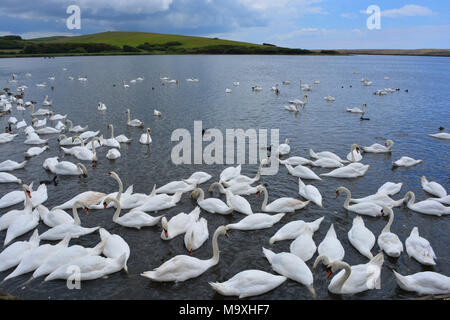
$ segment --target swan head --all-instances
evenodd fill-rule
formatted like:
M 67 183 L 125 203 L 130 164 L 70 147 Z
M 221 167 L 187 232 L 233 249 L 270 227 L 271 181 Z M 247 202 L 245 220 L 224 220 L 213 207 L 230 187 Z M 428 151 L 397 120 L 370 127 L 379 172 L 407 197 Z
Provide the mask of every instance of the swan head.
M 228 229 L 226 226 L 222 225 L 223 226 L 219 226 L 216 231 L 218 234 L 219 235 L 224 235 L 228 238 L 229 238 Z
M 266 189 L 264 185 L 258 185 L 257 188 L 256 197 L 259 198 L 262 191 Z
M 147 128 L 147 133 L 150 134 L 151 134 L 151 129 L 149 128 Z
M 164 232 L 165 237 L 168 238 L 168 222 L 166 217 L 162 217 L 161 222 L 162 227 Z
M 386 206 L 383 206 L 383 207 L 381 211 L 381 216 L 383 216 L 388 215 L 388 216 L 393 213 L 392 209 Z
M 200 193 L 200 190 L 202 189 L 197 188 L 196 189 L 192 191 L 191 196 L 192 197 L 195 199 L 197 199 L 199 197 Z
M 360 153 L 360 148 L 358 144 L 353 144 L 351 147 L 351 151 L 356 150 L 357 153 Z
M 32 198 L 31 193 L 31 187 L 30 189 L 29 185 L 25 184 L 22 184 L 22 186 L 25 192 L 28 197 L 29 198 L 31 199 Z
M 388 139 L 387 141 L 386 139 L 385 146 L 386 147 L 390 146 L 388 145 L 393 145 L 394 143 L 392 140 Z
M 349 189 L 345 188 L 346 187 L 338 187 L 336 190 L 336 198 L 338 198 L 340 194 L 340 192 L 344 192 Z

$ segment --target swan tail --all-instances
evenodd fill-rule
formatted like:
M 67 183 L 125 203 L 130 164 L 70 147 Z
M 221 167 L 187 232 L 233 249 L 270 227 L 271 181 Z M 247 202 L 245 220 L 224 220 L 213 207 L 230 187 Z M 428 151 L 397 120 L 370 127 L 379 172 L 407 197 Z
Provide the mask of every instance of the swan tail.
M 100 228 L 99 232 L 100 234 L 101 242 L 105 242 L 106 244 L 106 240 L 111 236 L 111 232 L 110 234 L 106 229 L 102 228 Z
M 263 253 L 269 262 L 270 263 L 272 262 L 273 258 L 275 255 L 276 254 L 272 251 L 263 247 L 263 249 L 262 247 Z
M 384 257 L 383 252 L 379 252 L 375 257 L 371 258 L 370 262 L 368 263 L 374 264 L 381 268 L 382 265 L 384 261 Z
M 429 182 L 424 175 L 423 177 L 422 175 L 421 182 L 422 187 L 425 187 L 423 186 L 429 183 Z
M 310 157 L 317 159 L 318 159 L 318 157 L 316 153 L 311 149 L 309 151 Z
M 278 240 L 275 238 L 275 236 L 271 237 L 269 240 L 269 244 L 272 245 Z
M 215 282 L 217 283 L 209 282 L 207 283 L 216 291 L 221 294 L 226 296 L 231 294 L 225 285 L 221 283 Z
M 181 192 L 176 192 L 174 196 L 172 197 L 173 203 L 177 203 L 179 202 L 181 198 L 183 193 Z
M 156 184 L 155 184 L 150 195 L 151 197 L 156 195 Z
M 312 222 L 307 223 L 307 224 L 313 231 L 317 231 L 319 228 L 321 223 L 324 219 L 324 217 L 322 217 Z
M 287 213 L 281 213 L 277 214 L 271 217 L 273 218 L 275 222 L 273 223 L 276 223 L 280 221 L 285 215 Z
M 394 270 L 393 271 L 394 275 L 396 279 L 397 283 L 401 289 L 408 290 L 408 283 L 406 277 L 398 273 Z
M 22 162 L 22 164 L 21 162 L 17 168 L 18 169 L 24 168 L 28 161 L 29 160 L 26 160 Z

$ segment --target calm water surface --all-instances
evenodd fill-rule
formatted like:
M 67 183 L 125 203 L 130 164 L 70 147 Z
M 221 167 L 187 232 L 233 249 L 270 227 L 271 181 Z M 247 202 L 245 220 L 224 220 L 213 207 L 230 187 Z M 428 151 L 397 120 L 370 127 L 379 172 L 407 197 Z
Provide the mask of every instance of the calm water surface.
M 206 191 L 226 165 L 174 165 L 171 161 L 171 150 L 176 143 L 169 140 L 174 129 L 185 128 L 193 132 L 194 120 L 203 120 L 203 128 L 218 128 L 224 133 L 226 128 L 280 129 L 280 141 L 289 138 L 291 142 L 291 156 L 309 157 L 308 149 L 332 151 L 345 158 L 352 143 L 365 146 L 391 139 L 395 142 L 392 154 L 365 154 L 362 163 L 371 165 L 365 176 L 357 179 L 326 178 L 313 183 L 323 195 L 323 209 L 313 204 L 293 214 L 288 214 L 271 229 L 252 231 L 230 231 L 231 238 L 219 237 L 220 262 L 199 277 L 180 283 L 156 283 L 140 276 L 141 272 L 151 270 L 177 254 L 186 254 L 182 235 L 166 242 L 160 239 L 161 225 L 137 231 L 119 226 L 112 221 L 113 209 L 94 211 L 81 216 L 83 227 L 101 226 L 125 239 L 132 250 L 128 263 L 129 275 L 122 271 L 105 279 L 83 282 L 81 290 L 68 290 L 64 281 L 42 282 L 42 277 L 25 286 L 30 274 L 15 277 L 1 285 L 0 289 L 26 299 L 225 299 L 208 285 L 209 281 L 225 281 L 245 269 L 258 269 L 274 273 L 262 253 L 262 247 L 270 248 L 268 240 L 283 224 L 300 219 L 310 221 L 325 216 L 320 228 L 313 236 L 318 246 L 332 223 L 346 251 L 345 260 L 351 266 L 369 261 L 350 245 L 347 236 L 355 214 L 343 209 L 344 195 L 335 200 L 335 189 L 341 185 L 351 189 L 354 199 L 372 194 L 386 181 L 403 182 L 403 189 L 393 198 L 398 199 L 411 189 L 419 201 L 430 197 L 421 188 L 420 179 L 423 175 L 450 190 L 449 142 L 427 137 L 441 126 L 450 129 L 450 57 L 359 56 L 331 57 L 319 56 L 124 56 L 120 57 L 85 57 L 0 59 L 0 81 L 3 87 L 16 88 L 8 81 L 12 73 L 18 74 L 19 84 L 28 85 L 24 101 L 35 100 L 41 103 L 47 93 L 52 100 L 55 113 L 67 114 L 75 125 L 88 125 L 90 130 L 100 130 L 105 137 L 109 137 L 108 123 L 114 124 L 115 135 L 123 134 L 134 139 L 132 144 L 122 144 L 121 157 L 113 162 L 105 158 L 108 148 L 98 148 L 98 167 L 89 169 L 89 178 L 61 177 L 59 186 L 48 186 L 49 198 L 44 205 L 51 208 L 87 190 L 111 193 L 117 191 L 117 182 L 104 175 L 112 169 L 119 174 L 126 188 L 133 183 L 135 193 L 150 193 L 154 184 L 158 186 L 186 177 L 198 170 L 209 172 L 214 178 L 200 187 Z M 398 288 L 392 270 L 405 275 L 428 270 L 450 275 L 449 217 L 426 216 L 402 207 L 394 209 L 396 215 L 392 229 L 404 243 L 413 227 L 418 226 L 421 235 L 430 241 L 437 256 L 437 266 L 425 267 L 403 253 L 397 260 L 385 256 L 381 277 L 381 290 L 373 290 L 351 296 L 332 295 L 327 289 L 326 270 L 320 266 L 315 274 L 314 287 L 320 299 L 408 299 L 416 296 Z M 24 169 L 13 171 L 14 175 L 29 183 L 52 178 L 41 166 L 46 157 L 64 156 L 57 143 L 55 134 L 49 137 L 50 150 L 30 160 Z M 262 176 L 261 183 L 268 183 L 269 202 L 283 196 L 298 197 L 298 179 L 288 174 L 283 166 L 277 176 Z M 202 260 L 212 256 L 211 236 L 218 226 L 238 221 L 245 216 L 237 213 L 225 216 L 201 212 L 208 221 L 210 238 L 194 255 Z M 311 299 L 310 291 L 298 283 L 288 280 L 278 288 L 254 299 Z M 29 146 L 22 143 L 26 137 L 22 134 L 11 143 L 0 145 L 0 162 L 7 159 L 22 161 Z M 297 116 L 283 109 L 288 100 L 301 99 L 304 93 L 299 88 L 299 81 L 310 84 L 316 79 L 321 81 L 308 94 L 308 105 Z M 130 108 L 132 119 L 138 118 L 151 128 L 153 142 L 149 148 L 137 142 L 144 129 L 127 127 L 125 108 Z M 187 192 L 177 207 L 162 212 L 169 218 L 181 212 L 190 212 L 196 205 Z M 386 217 L 374 218 L 363 216 L 366 225 L 377 237 L 388 221 Z M 424 160 L 419 166 L 391 170 L 392 162 L 403 156 Z M 360 107 L 363 102 L 367 102 L 366 115 L 371 121 L 359 121 L 359 115 L 346 113 L 346 108 Z M 91 247 L 100 241 L 98 232 L 70 242 Z M 271 249 L 276 252 L 289 251 L 290 240 L 274 243 Z M 387 96 L 376 96 L 371 92 L 388 87 L 403 89 Z M 160 73 L 179 80 L 179 85 L 161 85 Z M 0 184 L 0 195 L 18 189 L 17 184 Z M 20 112 L 14 107 L 13 115 L 30 123 L 30 111 Z M 146 79 L 124 90 L 121 83 L 142 76 Z M 242 174 L 254 176 L 258 165 L 243 165 Z M 248 195 L 254 212 L 260 212 L 261 199 Z M 108 110 L 103 113 L 96 110 L 99 100 L 107 105 Z M 87 76 L 88 82 L 70 81 L 67 77 Z M 370 79 L 374 85 L 365 88 L 360 81 L 362 77 Z M 277 83 L 282 93 L 276 95 L 268 89 Z M 252 92 L 251 87 L 257 84 L 263 86 L 263 92 Z M 188 83 L 185 78 L 199 77 L 200 83 Z M 153 117 L 153 109 L 161 110 L 163 118 Z M 329 94 L 337 100 L 331 103 L 322 98 Z M 48 82 L 47 88 L 37 88 L 35 83 Z M 281 86 L 282 80 L 292 80 L 291 86 Z M 1 214 L 23 206 L 17 206 L 0 210 Z M 41 234 L 48 228 L 41 222 L 38 228 Z M 3 129 L 9 116 L 3 116 L 0 120 Z M 64 160 L 78 162 L 73 156 L 65 156 Z M 331 170 L 314 168 L 317 174 Z M 16 240 L 24 240 L 30 237 L 30 232 Z M 0 273 L 1 280 L 13 270 Z M 0 242 L 4 242 L 5 232 L 0 232 Z M 316 255 L 306 263 L 312 267 Z M 240 87 L 231 86 L 234 81 L 240 81 Z M 232 88 L 232 94 L 225 94 L 225 88 Z M 372 251 L 375 255 L 379 249 L 376 243 Z M 47 79 L 55 75 L 55 82 Z M 25 78 L 28 71 L 33 76 Z

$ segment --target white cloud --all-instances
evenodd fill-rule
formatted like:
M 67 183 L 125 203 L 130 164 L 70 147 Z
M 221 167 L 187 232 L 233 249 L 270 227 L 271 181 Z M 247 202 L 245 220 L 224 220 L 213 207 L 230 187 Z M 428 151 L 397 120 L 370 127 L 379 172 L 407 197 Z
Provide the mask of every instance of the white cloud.
M 397 9 L 391 9 L 382 11 L 381 14 L 384 17 L 394 18 L 398 17 L 407 16 L 426 16 L 434 14 L 432 10 L 426 7 L 418 5 L 410 4 Z
M 127 1 L 119 0 L 78 0 L 73 3 L 80 5 L 81 10 L 86 9 L 92 10 L 93 12 L 97 12 L 104 9 L 111 9 L 117 12 L 122 13 L 134 14 L 139 13 L 153 13 L 168 10 L 173 1 L 174 0 L 125 0 Z

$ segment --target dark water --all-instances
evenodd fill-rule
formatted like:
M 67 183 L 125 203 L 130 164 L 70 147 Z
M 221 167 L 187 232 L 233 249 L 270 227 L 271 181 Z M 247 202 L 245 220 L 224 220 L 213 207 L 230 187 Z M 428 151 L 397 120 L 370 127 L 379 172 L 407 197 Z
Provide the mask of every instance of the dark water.
M 349 243 L 347 236 L 355 214 L 343 209 L 344 195 L 335 200 L 335 189 L 341 185 L 350 189 L 354 198 L 373 194 L 385 181 L 404 182 L 401 193 L 393 197 L 398 199 L 411 189 L 416 195 L 416 201 L 430 197 L 421 188 L 420 179 L 423 174 L 450 190 L 449 142 L 428 137 L 427 133 L 437 133 L 440 126 L 450 129 L 450 59 L 442 57 L 351 56 L 342 57 L 234 56 L 126 56 L 120 57 L 73 57 L 50 59 L 0 59 L 0 80 L 3 87 L 16 87 L 6 82 L 14 71 L 19 77 L 19 84 L 28 85 L 24 101 L 35 100 L 41 102 L 47 93 L 52 100 L 55 113 L 66 114 L 77 125 L 89 125 L 89 130 L 101 130 L 105 137 L 109 137 L 108 123 L 114 124 L 116 136 L 122 134 L 134 139 L 130 145 L 122 144 L 121 158 L 113 162 L 105 158 L 108 148 L 98 148 L 98 167 L 89 169 L 89 178 L 60 177 L 60 186 L 48 186 L 49 198 L 44 205 L 51 208 L 85 191 L 92 190 L 108 193 L 118 191 L 116 182 L 104 174 L 114 169 L 120 176 L 126 189 L 132 183 L 136 192 L 149 194 L 153 186 L 188 177 L 195 171 L 206 171 L 215 177 L 202 187 L 205 191 L 226 165 L 173 165 L 170 159 L 171 148 L 176 144 L 170 140 L 173 129 L 185 128 L 192 132 L 194 120 L 203 120 L 203 128 L 218 128 L 224 133 L 227 128 L 280 129 L 280 140 L 290 138 L 292 155 L 307 157 L 309 148 L 319 151 L 330 150 L 345 158 L 351 144 L 368 145 L 390 138 L 396 143 L 391 155 L 365 154 L 362 163 L 371 165 L 365 176 L 357 179 L 326 178 L 313 183 L 323 195 L 323 209 L 311 203 L 307 208 L 285 216 L 280 223 L 269 229 L 253 231 L 232 231 L 230 238 L 219 238 L 220 262 L 199 277 L 179 284 L 153 282 L 140 276 L 141 272 L 151 270 L 177 254 L 186 254 L 182 236 L 166 242 L 160 239 L 161 226 L 157 226 L 139 231 L 122 227 L 112 222 L 113 208 L 81 216 L 83 226 L 100 226 L 123 237 L 130 244 L 129 275 L 122 272 L 111 275 L 106 279 L 83 282 L 81 290 L 68 290 L 65 281 L 42 282 L 42 278 L 23 286 L 30 274 L 14 278 L 1 285 L 0 289 L 28 299 L 224 299 L 208 285 L 208 281 L 226 281 L 238 272 L 248 269 L 258 269 L 271 272 L 271 267 L 262 253 L 262 246 L 269 248 L 268 239 L 285 223 L 299 219 L 311 221 L 324 216 L 324 221 L 313 237 L 318 246 L 333 222 L 336 232 L 346 251 L 345 261 L 352 265 L 368 262 Z M 404 299 L 416 296 L 398 288 L 391 269 L 406 275 L 429 269 L 450 276 L 449 225 L 448 218 L 423 215 L 402 207 L 394 210 L 396 215 L 392 229 L 404 243 L 414 225 L 418 226 L 421 235 L 430 241 L 437 256 L 437 266 L 423 267 L 404 252 L 398 260 L 385 257 L 381 278 L 381 290 L 373 290 L 352 296 L 334 296 L 327 291 L 326 270 L 320 267 L 315 277 L 314 287 L 320 299 Z M 51 150 L 31 159 L 25 168 L 12 172 L 26 183 L 52 178 L 41 166 L 47 157 L 64 156 L 53 135 L 48 142 Z M 262 176 L 261 183 L 268 183 L 269 202 L 283 196 L 298 197 L 298 179 L 288 174 L 286 168 L 281 168 L 277 176 Z M 304 286 L 289 280 L 279 287 L 256 299 L 311 299 L 310 293 Z M 22 133 L 11 143 L 0 145 L 0 161 L 8 159 L 22 162 L 24 153 L 30 146 L 23 144 L 25 137 Z M 315 79 L 322 81 L 308 93 L 308 106 L 297 115 L 285 111 L 283 107 L 291 99 L 302 98 L 304 92 L 299 90 L 299 79 L 311 85 Z M 137 143 L 143 129 L 127 127 L 125 108 L 131 108 L 133 118 L 138 118 L 151 128 L 153 143 L 148 147 Z M 217 226 L 240 220 L 245 215 L 233 213 L 230 217 L 201 212 L 207 220 L 211 237 Z M 391 163 L 402 156 L 425 160 L 422 164 L 411 168 L 391 170 Z M 195 205 L 187 192 L 178 206 L 163 213 L 169 218 L 181 212 L 190 212 Z M 363 216 L 366 225 L 377 237 L 387 222 L 387 218 L 372 218 Z M 360 122 L 359 115 L 346 113 L 345 108 L 360 107 L 363 102 L 367 102 L 366 115 L 372 120 Z M 100 239 L 96 233 L 70 242 L 93 247 Z M 194 255 L 205 260 L 212 256 L 211 238 Z M 386 96 L 374 96 L 372 92 L 387 87 L 403 89 Z M 179 80 L 179 85 L 160 85 L 160 73 Z M 290 240 L 273 244 L 273 252 L 289 251 Z M 17 184 L 0 184 L 0 195 L 18 189 Z M 121 83 L 144 75 L 145 80 L 124 89 Z M 243 165 L 242 174 L 253 176 L 257 170 L 257 165 Z M 261 199 L 248 196 L 254 212 L 260 212 Z M 67 76 L 87 76 L 88 82 L 68 81 Z M 277 96 L 268 89 L 279 82 L 281 93 Z M 96 110 L 100 100 L 109 108 L 104 114 Z M 360 81 L 362 77 L 370 79 L 374 85 L 365 88 Z M 252 92 L 250 87 L 258 84 L 265 89 L 261 92 Z M 153 108 L 163 112 L 163 118 L 153 117 Z M 331 104 L 322 98 L 329 94 L 337 100 Z M 199 77 L 200 83 L 188 83 L 185 78 Z M 47 88 L 37 88 L 35 83 L 48 82 Z M 21 121 L 23 115 L 14 108 L 13 114 Z M 282 80 L 292 80 L 291 86 L 281 86 Z M 38 229 L 41 234 L 48 228 L 41 222 Z M 28 109 L 23 117 L 30 124 L 30 117 Z M 316 173 L 324 173 L 330 170 L 313 168 Z M 3 129 L 9 115 L 0 120 Z M 240 81 L 240 87 L 232 87 L 233 81 Z M 0 233 L 0 242 L 4 242 L 5 232 Z M 225 94 L 225 88 L 232 88 L 232 94 Z M 78 163 L 71 155 L 64 159 Z M 17 239 L 29 239 L 31 232 Z M 316 255 L 306 264 L 312 267 Z M 0 273 L 0 280 L 12 271 Z M 56 76 L 56 81 L 48 80 L 48 76 Z M 18 206 L 0 210 L 4 213 Z M 27 72 L 33 73 L 29 79 L 24 76 Z M 375 243 L 374 254 L 379 250 Z

